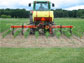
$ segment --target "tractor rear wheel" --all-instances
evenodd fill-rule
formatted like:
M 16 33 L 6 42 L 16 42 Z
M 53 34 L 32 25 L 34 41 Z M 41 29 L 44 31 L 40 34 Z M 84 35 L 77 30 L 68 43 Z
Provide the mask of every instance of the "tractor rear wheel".
M 30 29 L 30 34 L 35 34 L 35 29 L 33 28 Z
M 33 19 L 31 14 L 30 17 L 30 24 L 33 24 Z

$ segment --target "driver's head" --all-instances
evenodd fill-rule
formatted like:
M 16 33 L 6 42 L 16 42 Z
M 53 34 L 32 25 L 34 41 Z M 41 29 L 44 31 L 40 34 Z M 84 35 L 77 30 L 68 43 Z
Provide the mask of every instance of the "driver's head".
M 42 4 L 39 6 L 42 7 Z

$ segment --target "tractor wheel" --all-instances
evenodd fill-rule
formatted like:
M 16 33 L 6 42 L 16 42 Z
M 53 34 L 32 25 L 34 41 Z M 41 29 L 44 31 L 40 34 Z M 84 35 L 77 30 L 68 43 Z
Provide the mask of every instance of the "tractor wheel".
M 35 29 L 33 28 L 30 29 L 30 34 L 35 34 Z
M 33 24 L 33 19 L 31 14 L 30 17 L 30 24 Z

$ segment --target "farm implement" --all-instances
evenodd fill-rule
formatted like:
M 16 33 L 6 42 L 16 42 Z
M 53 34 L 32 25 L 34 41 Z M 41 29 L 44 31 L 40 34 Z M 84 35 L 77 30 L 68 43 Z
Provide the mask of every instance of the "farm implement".
M 23 36 L 24 34 L 24 28 L 29 28 L 27 29 L 31 31 L 26 31 L 31 34 L 35 34 L 35 32 L 40 33 L 40 32 L 45 33 L 48 33 L 49 31 L 49 34 L 54 34 L 54 33 L 58 27 L 60 33 L 62 34 L 63 32 L 63 30 L 61 29 L 66 28 L 70 28 L 68 29 L 69 33 L 73 34 L 72 33 L 72 30 L 73 26 L 61 26 L 59 25 L 55 26 L 57 25 L 53 25 L 49 26 L 51 25 L 46 25 L 46 26 L 41 24 L 39 25 L 28 25 L 16 26 L 11 26 L 12 30 L 12 35 L 14 35 L 14 30 L 17 28 L 22 28 L 21 33 Z M 42 27 L 41 28 L 41 29 L 38 28 Z M 40 31 L 40 30 L 41 30 L 42 31 Z
M 33 4 L 33 11 L 30 11 L 30 21 L 29 25 L 26 25 L 22 24 L 24 25 L 20 25 L 16 26 L 18 25 L 12 26 L 11 25 L 12 31 L 12 35 L 16 35 L 18 34 L 16 33 L 17 34 L 13 33 L 16 31 L 13 31 L 17 28 L 20 28 L 21 29 L 21 33 L 23 36 L 24 34 L 26 38 L 27 36 L 27 35 L 31 34 L 35 34 L 36 38 L 39 34 L 44 34 L 48 37 L 50 35 L 55 35 L 56 34 L 58 36 L 63 33 L 66 33 L 64 34 L 68 33 L 72 34 L 72 30 L 73 26 L 68 26 L 60 25 L 56 25 L 54 22 L 54 13 L 55 12 L 51 11 L 51 4 L 53 8 L 55 5 L 52 3 L 48 1 L 34 1 Z M 29 7 L 31 7 L 31 3 L 29 3 Z M 23 30 L 26 29 L 26 31 Z M 18 32 L 20 32 L 19 30 Z

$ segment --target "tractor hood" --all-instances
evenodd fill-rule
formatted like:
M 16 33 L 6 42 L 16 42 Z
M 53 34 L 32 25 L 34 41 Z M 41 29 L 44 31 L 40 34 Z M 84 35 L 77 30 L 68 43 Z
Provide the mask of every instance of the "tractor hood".
M 53 17 L 53 11 L 33 11 L 33 17 L 32 15 L 33 19 L 34 22 L 34 18 L 37 17 L 51 17 L 53 22 L 54 15 Z

